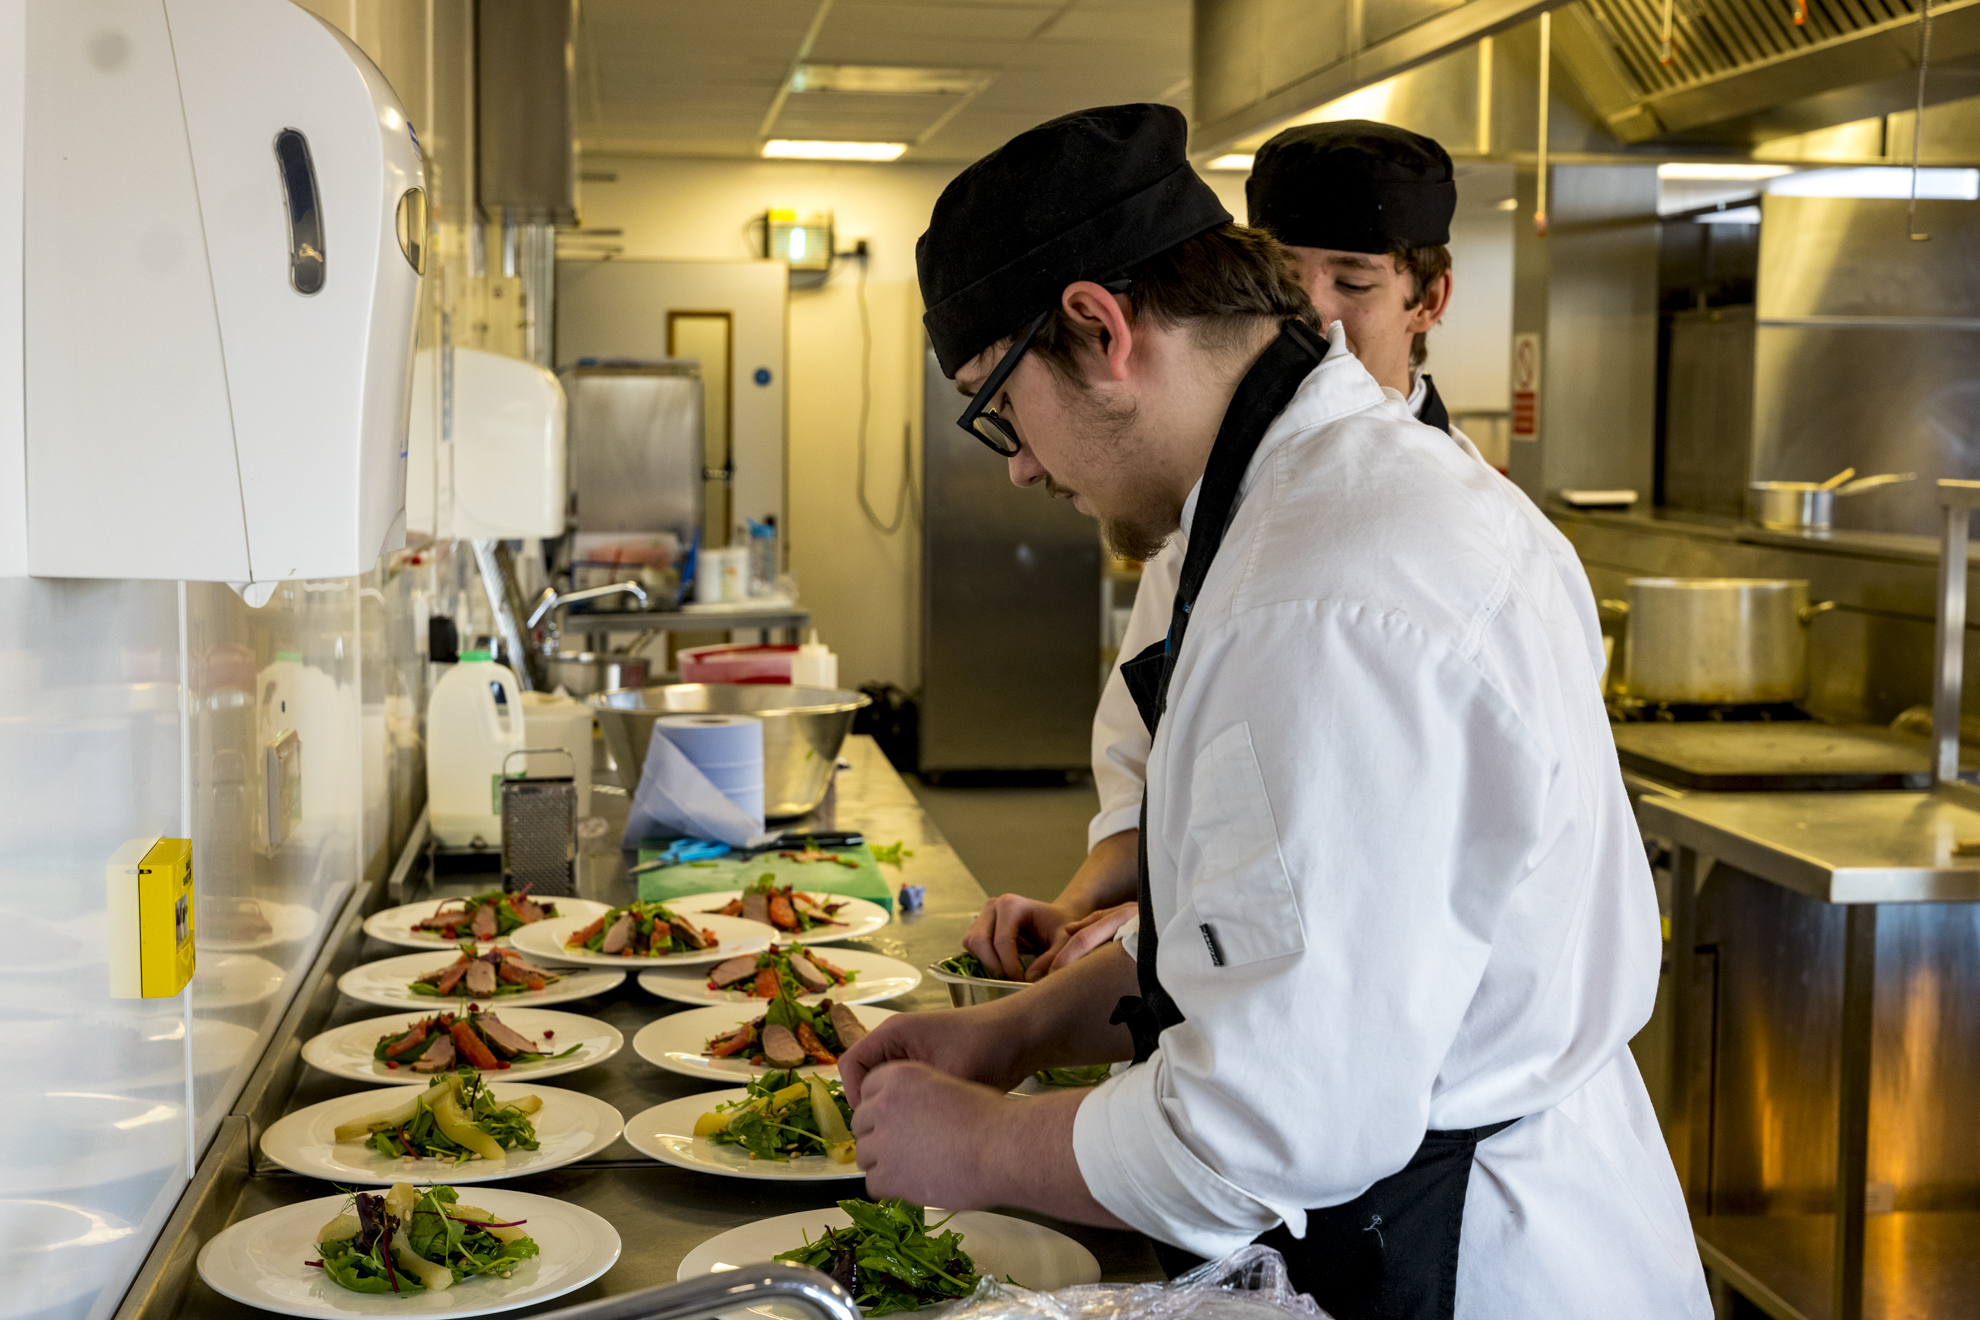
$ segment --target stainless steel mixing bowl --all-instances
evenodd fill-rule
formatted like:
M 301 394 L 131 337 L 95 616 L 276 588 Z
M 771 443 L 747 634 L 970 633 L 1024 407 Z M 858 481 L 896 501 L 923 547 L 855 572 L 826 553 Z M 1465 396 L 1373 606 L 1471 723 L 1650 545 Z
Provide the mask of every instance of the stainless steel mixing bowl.
M 929 974 L 946 985 L 954 1007 L 960 1008 L 974 1006 L 1007 996 L 1029 987 L 1029 982 L 1015 981 L 967 976 L 952 972 L 936 964 L 929 964 L 926 969 Z
M 789 685 L 747 684 L 672 684 L 607 691 L 588 698 L 628 795 L 635 794 L 652 735 L 653 722 L 662 715 L 697 713 L 743 714 L 759 719 L 764 724 L 765 812 L 771 821 L 806 815 L 820 804 L 829 786 L 840 748 L 851 728 L 855 712 L 871 702 L 865 693 Z

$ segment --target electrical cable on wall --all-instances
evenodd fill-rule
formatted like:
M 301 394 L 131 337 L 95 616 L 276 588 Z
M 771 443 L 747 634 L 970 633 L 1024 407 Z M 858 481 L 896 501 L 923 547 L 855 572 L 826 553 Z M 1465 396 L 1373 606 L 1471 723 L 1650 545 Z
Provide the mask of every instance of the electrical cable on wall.
M 868 441 L 872 387 L 872 339 L 866 289 L 869 261 L 866 245 L 863 239 L 853 254 L 859 262 L 859 276 L 856 286 L 861 336 L 861 399 L 857 443 L 856 484 L 859 505 L 867 521 L 881 534 L 890 536 L 898 532 L 905 522 L 913 492 L 911 476 L 911 427 L 904 427 L 901 478 L 896 493 L 896 506 L 890 519 L 881 519 L 869 501 L 867 489 Z

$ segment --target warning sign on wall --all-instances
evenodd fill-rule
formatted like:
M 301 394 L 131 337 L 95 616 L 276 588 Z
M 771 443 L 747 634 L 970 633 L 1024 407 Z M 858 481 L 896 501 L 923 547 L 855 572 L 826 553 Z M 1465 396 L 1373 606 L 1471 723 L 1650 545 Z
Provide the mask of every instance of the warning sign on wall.
M 1511 436 L 1513 440 L 1534 441 L 1538 436 L 1538 408 L 1541 368 L 1541 336 L 1536 333 L 1523 333 L 1514 335 L 1511 398 Z

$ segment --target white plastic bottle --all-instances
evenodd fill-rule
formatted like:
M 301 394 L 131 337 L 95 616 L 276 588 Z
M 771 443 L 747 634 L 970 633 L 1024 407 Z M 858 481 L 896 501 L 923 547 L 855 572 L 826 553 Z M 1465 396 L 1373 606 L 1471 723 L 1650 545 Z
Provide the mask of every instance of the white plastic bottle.
M 809 641 L 799 646 L 792 659 L 791 683 L 796 686 L 836 689 L 838 685 L 838 658 L 829 648 L 820 642 L 818 629 L 810 629 Z
M 431 829 L 442 846 L 501 846 L 500 787 L 504 758 L 527 747 L 526 723 L 520 687 L 509 667 L 491 661 L 487 651 L 470 651 L 435 685 L 429 701 L 427 728 L 427 779 Z M 510 768 L 521 774 L 525 765 L 520 759 Z

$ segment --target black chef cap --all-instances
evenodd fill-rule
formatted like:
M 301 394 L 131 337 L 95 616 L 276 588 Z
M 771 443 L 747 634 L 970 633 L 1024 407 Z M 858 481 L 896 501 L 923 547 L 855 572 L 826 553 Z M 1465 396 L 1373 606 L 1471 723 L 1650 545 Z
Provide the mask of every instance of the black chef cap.
M 1246 188 L 1250 224 L 1271 231 L 1283 244 L 1381 255 L 1404 248 L 1446 245 L 1457 200 L 1450 155 L 1433 139 L 1373 121 L 1349 120 L 1296 126 L 1275 136 L 1258 149 Z
M 1103 281 L 1233 218 L 1185 159 L 1186 125 L 1182 113 L 1164 104 L 1131 104 L 1081 110 L 1028 130 L 968 167 L 944 189 L 915 251 L 927 329 L 943 371 L 951 377 L 976 354 L 1058 302 L 1066 285 L 1087 279 Z

